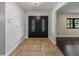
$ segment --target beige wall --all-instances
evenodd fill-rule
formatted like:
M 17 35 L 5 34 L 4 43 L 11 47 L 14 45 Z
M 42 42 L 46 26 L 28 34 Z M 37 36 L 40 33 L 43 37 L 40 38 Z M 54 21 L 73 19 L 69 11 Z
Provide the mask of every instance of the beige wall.
M 73 14 L 68 13 L 70 14 L 66 13 L 62 14 L 63 13 L 57 15 L 57 36 L 62 37 L 79 37 L 79 29 L 67 29 L 66 26 L 67 18 L 79 18 L 79 14 L 71 13 Z

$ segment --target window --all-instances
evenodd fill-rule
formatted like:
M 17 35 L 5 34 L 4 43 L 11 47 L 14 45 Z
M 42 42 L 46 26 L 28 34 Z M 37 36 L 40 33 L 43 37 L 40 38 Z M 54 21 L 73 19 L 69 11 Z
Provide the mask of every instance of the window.
M 67 29 L 79 29 L 79 18 L 67 18 Z

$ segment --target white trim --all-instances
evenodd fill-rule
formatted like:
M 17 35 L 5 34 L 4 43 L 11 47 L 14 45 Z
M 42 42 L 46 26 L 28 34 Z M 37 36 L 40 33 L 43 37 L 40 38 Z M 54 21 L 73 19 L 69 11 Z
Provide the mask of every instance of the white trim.
M 27 40 L 28 36 L 25 36 L 24 39 L 26 38 Z
M 16 48 L 18 45 L 19 47 L 19 45 L 24 39 L 24 38 L 18 42 L 9 52 L 5 54 L 5 56 L 9 56 Z
M 79 37 L 79 35 L 57 35 L 57 37 Z
M 50 41 L 56 45 L 56 41 L 53 40 L 52 37 L 49 36 L 49 39 L 52 40 Z

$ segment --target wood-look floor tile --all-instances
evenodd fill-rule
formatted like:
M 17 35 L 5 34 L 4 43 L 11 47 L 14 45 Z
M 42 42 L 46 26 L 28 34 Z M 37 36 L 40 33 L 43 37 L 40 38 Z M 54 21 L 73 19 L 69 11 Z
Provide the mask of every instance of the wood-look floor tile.
M 31 51 L 29 55 L 32 56 L 41 56 L 43 54 L 41 52 L 37 51 Z
M 60 50 L 55 46 L 57 45 L 55 45 L 47 38 L 30 38 L 27 40 L 26 38 L 13 52 L 9 55 L 14 56 L 59 56 L 57 55 L 62 56 L 63 55 Z

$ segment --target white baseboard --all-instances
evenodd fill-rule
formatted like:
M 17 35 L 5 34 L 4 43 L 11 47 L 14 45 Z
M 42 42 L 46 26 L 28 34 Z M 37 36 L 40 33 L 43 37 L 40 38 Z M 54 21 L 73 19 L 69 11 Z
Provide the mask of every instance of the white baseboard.
M 49 37 L 49 38 L 53 44 L 54 43 L 56 46 L 56 41 L 51 38 L 53 37 Z
M 79 37 L 79 35 L 57 35 L 57 37 Z
M 29 36 L 25 36 L 24 39 L 27 39 L 28 37 Z
M 9 56 L 16 48 L 18 45 L 19 47 L 19 45 L 24 39 L 24 38 L 18 42 L 9 52 L 5 54 L 5 56 Z

